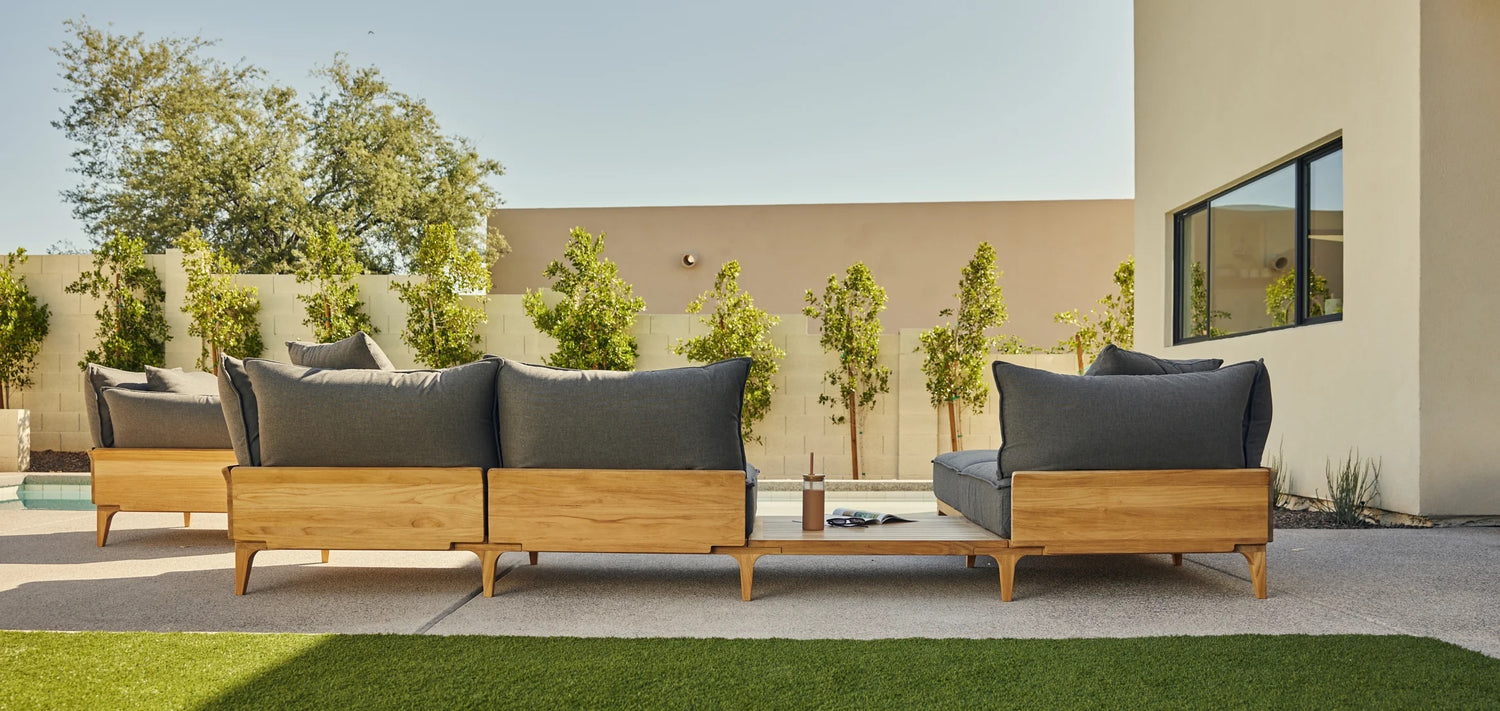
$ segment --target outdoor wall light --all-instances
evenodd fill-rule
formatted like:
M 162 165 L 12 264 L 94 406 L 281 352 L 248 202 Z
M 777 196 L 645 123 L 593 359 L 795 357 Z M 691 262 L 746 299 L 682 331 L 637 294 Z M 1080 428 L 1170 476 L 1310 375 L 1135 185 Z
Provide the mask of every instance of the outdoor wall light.
M 681 267 L 690 269 L 697 265 L 699 259 L 696 254 L 690 252 L 682 254 L 680 259 Z

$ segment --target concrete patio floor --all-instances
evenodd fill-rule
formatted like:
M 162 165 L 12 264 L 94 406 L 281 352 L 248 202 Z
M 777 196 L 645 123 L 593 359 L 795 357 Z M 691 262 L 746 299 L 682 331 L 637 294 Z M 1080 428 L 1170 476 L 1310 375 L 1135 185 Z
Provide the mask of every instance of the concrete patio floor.
M 519 554 L 504 555 L 495 598 L 480 597 L 477 557 L 461 552 L 340 552 L 325 566 L 315 551 L 270 551 L 259 554 L 247 597 L 232 595 L 232 555 L 223 515 L 195 515 L 193 528 L 184 529 L 177 514 L 120 514 L 106 549 L 94 547 L 92 511 L 0 510 L 0 629 L 393 633 L 528 635 L 842 638 L 915 637 L 1111 637 L 1248 633 L 1398 633 L 1435 637 L 1500 658 L 1500 528 L 1405 530 L 1281 530 L 1268 550 L 1270 599 L 1253 599 L 1244 559 L 1237 555 L 1190 555 L 1179 569 L 1165 555 L 1026 558 L 1018 567 L 1016 601 L 1001 603 L 993 560 L 981 558 L 980 569 L 966 569 L 959 557 L 769 556 L 758 563 L 754 602 L 740 602 L 735 562 L 726 556 L 545 554 L 534 568 Z M 880 500 L 857 503 L 901 512 L 915 506 Z M 764 503 L 766 513 L 791 513 L 791 501 Z

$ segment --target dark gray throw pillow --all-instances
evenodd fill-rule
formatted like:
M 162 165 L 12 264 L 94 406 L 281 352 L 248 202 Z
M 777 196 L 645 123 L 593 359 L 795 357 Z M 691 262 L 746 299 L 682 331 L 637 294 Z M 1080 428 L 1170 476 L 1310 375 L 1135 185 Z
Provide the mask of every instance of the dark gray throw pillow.
M 1172 360 L 1159 358 L 1148 354 L 1119 348 L 1113 344 L 1107 344 L 1084 374 L 1089 376 L 1104 375 L 1153 375 L 1211 371 L 1219 368 L 1223 363 L 1222 359 L 1204 359 Z
M 1242 363 L 1212 371 L 1162 375 L 1151 377 L 1121 376 L 1083 377 L 1057 374 L 997 361 L 992 366 L 999 394 L 1003 443 L 998 455 L 1001 474 L 1007 477 L 1017 471 L 1105 470 L 1110 469 L 1237 468 L 1247 467 L 1245 437 L 1248 406 L 1259 369 L 1256 363 Z
M 217 396 L 217 377 L 213 374 L 200 371 L 185 371 L 180 368 L 165 369 L 147 365 L 146 370 L 148 388 L 153 391 Z
M 146 373 L 121 370 L 91 363 L 85 368 L 85 385 L 84 389 L 85 409 L 92 441 L 95 447 L 114 447 L 114 435 L 110 412 L 102 394 L 103 389 L 114 387 L 143 391 L 149 389 Z
M 260 465 L 269 466 L 495 467 L 499 465 L 494 417 L 495 377 L 499 361 L 482 361 L 436 371 L 328 370 L 295 366 L 251 358 L 244 362 L 258 409 Z
M 260 466 L 259 424 L 258 405 L 243 361 L 224 354 L 221 358 L 217 385 L 221 406 L 238 464 L 245 466 Z
M 113 416 L 114 442 L 116 448 L 229 449 L 231 442 L 218 397 L 198 394 L 145 391 L 114 387 L 103 390 L 103 396 Z
M 286 342 L 290 360 L 293 365 L 329 369 L 360 369 L 395 370 L 393 364 L 369 335 L 361 331 L 349 337 L 332 343 L 317 344 L 295 341 Z
M 640 372 L 577 371 L 505 361 L 498 378 L 499 428 L 502 458 L 505 467 L 530 468 L 743 470 L 745 466 L 740 421 L 744 386 L 752 360 L 740 357 L 704 366 Z

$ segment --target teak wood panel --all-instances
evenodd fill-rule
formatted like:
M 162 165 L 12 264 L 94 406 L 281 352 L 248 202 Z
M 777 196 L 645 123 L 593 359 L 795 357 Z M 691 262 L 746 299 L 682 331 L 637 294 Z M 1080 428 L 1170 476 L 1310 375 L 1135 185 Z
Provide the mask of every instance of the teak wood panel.
M 237 464 L 233 450 L 96 448 L 91 450 L 91 500 L 97 505 L 118 507 L 121 511 L 156 512 L 201 512 L 222 513 L 228 510 L 223 468 Z
M 1263 469 L 1217 470 L 1190 470 L 1018 472 L 1012 476 L 1011 547 L 1043 546 L 1048 553 L 1230 552 L 1238 544 L 1265 544 L 1270 538 L 1269 470 Z
M 746 480 L 742 471 L 504 469 L 489 469 L 489 542 L 519 544 L 527 551 L 707 553 L 715 546 L 744 545 Z
M 263 542 L 270 548 L 324 549 L 447 550 L 457 543 L 483 543 L 485 533 L 484 474 L 477 468 L 236 467 L 226 471 L 231 505 L 230 529 L 233 540 Z

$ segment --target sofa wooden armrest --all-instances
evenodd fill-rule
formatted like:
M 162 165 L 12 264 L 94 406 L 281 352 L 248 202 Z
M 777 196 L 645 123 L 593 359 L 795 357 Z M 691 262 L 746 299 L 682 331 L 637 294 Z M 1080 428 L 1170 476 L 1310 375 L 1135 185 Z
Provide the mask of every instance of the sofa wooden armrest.
M 119 512 L 179 512 L 184 514 L 184 525 L 191 525 L 191 513 L 223 513 L 228 510 L 223 468 L 236 463 L 233 450 L 220 449 L 94 448 L 89 451 L 91 475 L 91 499 L 96 507 L 96 545 L 105 546 L 113 516 Z

